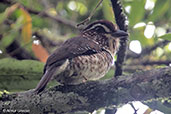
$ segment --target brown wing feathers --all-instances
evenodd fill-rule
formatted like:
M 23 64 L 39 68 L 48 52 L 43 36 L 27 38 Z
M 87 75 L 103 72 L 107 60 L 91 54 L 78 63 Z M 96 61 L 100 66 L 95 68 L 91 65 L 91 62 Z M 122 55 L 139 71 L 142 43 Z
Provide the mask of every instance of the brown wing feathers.
M 75 37 L 68 40 L 59 48 L 51 55 L 49 57 L 44 68 L 44 74 L 37 86 L 35 90 L 35 92 L 39 93 L 40 92 L 44 89 L 47 84 L 54 74 L 58 66 L 62 65 L 66 60 L 67 59 L 71 59 L 78 56 L 83 55 L 88 55 L 100 52 L 102 51 L 102 49 L 97 43 L 87 40 L 89 39 L 79 37 Z
M 91 51 L 95 53 L 102 51 L 102 49 L 99 45 L 94 42 L 87 40 L 89 39 L 83 38 L 79 38 L 75 37 L 73 38 L 72 38 L 68 40 L 59 48 L 51 55 L 49 57 L 46 64 L 48 66 L 60 61 L 61 60 L 69 59 L 82 55 L 90 54 L 85 52 L 90 51 Z

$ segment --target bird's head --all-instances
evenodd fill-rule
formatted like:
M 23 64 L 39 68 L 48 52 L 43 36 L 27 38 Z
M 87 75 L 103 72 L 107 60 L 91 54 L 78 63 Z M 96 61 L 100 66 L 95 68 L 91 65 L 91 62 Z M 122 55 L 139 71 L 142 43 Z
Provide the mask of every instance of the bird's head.
M 99 35 L 112 36 L 109 38 L 121 38 L 129 35 L 128 34 L 128 33 L 121 30 L 119 30 L 117 26 L 111 22 L 106 20 L 100 20 L 96 21 L 90 24 L 86 27 L 83 29 L 82 33 L 84 33 L 89 34 L 93 36 L 94 35 Z
M 99 20 L 97 21 L 96 21 L 90 24 L 86 27 L 84 28 L 82 32 L 83 36 L 85 36 L 87 38 L 96 42 L 100 45 L 106 49 L 111 51 L 115 51 L 116 52 L 117 48 L 118 50 L 120 39 L 125 38 L 127 38 L 128 34 L 128 33 L 123 31 L 119 29 L 118 28 L 116 25 L 109 21 L 105 20 Z M 113 48 L 115 49 L 112 49 Z

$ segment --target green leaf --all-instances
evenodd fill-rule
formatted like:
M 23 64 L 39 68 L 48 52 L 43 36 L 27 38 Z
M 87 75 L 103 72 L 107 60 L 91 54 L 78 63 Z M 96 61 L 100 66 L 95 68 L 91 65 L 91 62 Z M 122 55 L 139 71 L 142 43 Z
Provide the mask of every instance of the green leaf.
M 7 17 L 7 15 L 4 11 L 3 13 L 0 13 L 0 18 L 1 16 L 0 20 L 0 24 L 4 22 L 4 21 Z
M 154 8 L 153 13 L 149 16 L 148 20 L 150 21 L 154 21 L 155 22 L 161 18 L 163 18 L 163 16 L 168 10 L 169 12 L 171 1 L 169 0 L 157 0 L 157 1 Z
M 0 48 L 2 48 L 2 49 L 7 47 L 13 42 L 15 38 L 17 38 L 18 35 L 19 37 L 19 29 L 20 29 L 22 25 L 21 21 L 22 23 L 23 18 L 21 17 L 17 19 L 16 23 L 11 25 L 11 29 L 8 31 L 3 33 L 3 37 L 0 43 Z
M 158 37 L 162 39 L 171 41 L 171 33 L 168 33 L 166 34 Z
M 0 43 L 1 47 L 5 48 L 11 44 L 14 40 L 15 38 L 18 34 L 14 33 L 10 33 L 12 34 L 8 34 L 4 35 L 4 36 L 1 41 Z
M 24 43 L 29 43 L 31 41 L 32 31 L 32 20 L 30 15 L 24 8 L 20 8 L 21 14 L 21 15 L 23 18 L 22 24 L 23 24 L 22 28 L 21 33 Z
M 8 58 L 3 58 L 5 59 L 0 59 L 0 96 L 2 94 L 1 90 L 3 90 L 5 89 L 9 91 L 16 91 L 27 90 L 35 87 L 37 84 L 43 73 L 43 69 L 44 63 L 39 62 L 34 60 L 19 60 Z
M 18 7 L 20 5 L 17 3 L 7 8 L 6 9 L 5 11 L 0 14 L 0 18 L 1 16 L 0 20 L 0 24 L 4 22 Z
M 129 17 L 130 25 L 131 26 L 132 26 L 141 21 L 142 21 L 143 16 L 144 18 L 145 8 L 144 10 L 145 2 L 147 1 L 143 0 L 135 0 L 133 1 L 132 1 L 131 5 L 131 9 Z
M 18 0 L 16 1 L 26 7 L 30 8 L 34 10 L 39 11 L 43 10 L 43 8 L 44 8 L 42 4 L 41 5 L 39 0 Z
M 110 7 L 111 2 L 108 0 L 106 0 L 101 3 L 103 3 L 102 8 L 104 15 L 105 19 L 112 21 L 114 21 L 113 11 L 111 5 Z M 108 12 L 110 13 L 105 13 Z

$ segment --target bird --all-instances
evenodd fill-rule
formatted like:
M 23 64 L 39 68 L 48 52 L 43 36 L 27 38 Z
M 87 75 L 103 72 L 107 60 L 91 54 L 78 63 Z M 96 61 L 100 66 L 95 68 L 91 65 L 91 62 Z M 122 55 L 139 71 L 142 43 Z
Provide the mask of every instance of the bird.
M 87 82 L 88 81 L 93 80 L 97 80 L 105 76 L 105 75 L 109 70 L 114 63 L 114 57 L 119 48 L 121 39 L 126 39 L 128 35 L 128 33 L 119 29 L 116 25 L 111 22 L 107 20 L 98 20 L 89 24 L 82 30 L 78 36 L 71 38 L 67 40 L 49 56 L 44 67 L 44 72 L 42 77 L 40 81 L 34 90 L 37 94 L 43 91 L 50 80 L 54 79 L 60 83 L 66 85 L 74 85 Z

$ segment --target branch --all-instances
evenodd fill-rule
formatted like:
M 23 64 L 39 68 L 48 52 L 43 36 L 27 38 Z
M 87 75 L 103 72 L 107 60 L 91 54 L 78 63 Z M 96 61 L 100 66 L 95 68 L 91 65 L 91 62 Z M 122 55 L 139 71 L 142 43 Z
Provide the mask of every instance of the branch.
M 154 99 L 165 98 L 165 97 L 169 98 L 171 95 L 170 90 L 171 92 L 171 67 L 165 67 L 167 68 L 154 69 L 149 71 L 145 71 L 137 72 L 131 75 L 124 76 L 120 76 L 117 78 L 113 78 L 109 80 L 93 81 L 88 82 L 77 85 L 59 86 L 54 87 L 44 91 L 37 95 L 30 92 L 21 93 L 9 95 L 4 95 L 0 100 L 0 114 L 4 111 L 19 111 L 23 110 L 28 111 L 31 113 L 48 113 L 52 112 L 58 114 L 60 114 L 78 111 L 86 111 L 91 112 L 102 107 L 112 106 L 116 106 L 127 103 L 133 101 L 145 101 Z
M 40 13 L 43 15 L 41 16 L 47 17 L 58 22 L 59 23 L 65 24 L 66 25 L 70 27 L 71 27 L 71 28 L 76 30 L 77 28 L 76 27 L 76 23 L 73 21 L 63 18 L 59 16 L 53 16 L 45 12 Z M 29 9 L 28 11 L 30 11 Z
M 156 44 L 150 47 L 144 48 L 141 53 L 142 54 L 137 54 L 131 51 L 130 50 L 126 57 L 128 58 L 126 59 L 133 58 L 138 58 L 143 57 L 149 54 L 153 51 L 159 47 L 163 47 L 169 43 L 170 42 L 165 40 L 160 42 L 159 42 Z
M 161 99 L 156 101 L 148 102 L 144 102 L 142 103 L 148 106 L 153 110 L 158 110 L 164 113 L 165 114 L 171 114 L 171 102 L 169 101 L 171 98 L 170 96 L 170 99 Z
M 6 51 L 11 57 L 21 60 L 25 59 L 29 59 L 36 60 L 36 58 L 32 56 L 29 52 L 22 47 L 20 45 L 18 41 L 16 40 L 14 40 L 7 48 L 6 46 Z
M 171 60 L 164 60 L 166 61 L 162 60 L 160 61 L 145 61 L 137 63 L 133 64 L 135 63 L 131 64 L 129 64 L 129 66 L 134 65 L 145 65 L 143 66 L 150 65 L 165 65 L 169 66 L 171 64 Z
M 115 19 L 117 24 L 121 31 L 122 30 L 126 32 L 127 32 L 128 27 L 126 23 L 126 16 L 123 11 L 122 6 L 119 0 L 111 0 L 112 5 L 114 14 L 115 15 Z M 127 40 L 121 40 L 120 45 L 120 46 L 117 56 L 117 61 L 115 63 L 116 68 L 115 72 L 115 76 L 123 75 L 122 74 L 122 67 L 125 57 L 125 55 L 127 47 Z
M 47 48 L 50 47 L 55 47 L 60 46 L 63 42 L 64 41 L 60 41 L 56 42 L 52 40 L 51 40 L 45 36 L 39 33 L 40 32 L 35 32 L 34 31 L 33 36 L 37 36 L 35 37 L 40 40 L 43 46 Z
M 77 28 L 76 27 L 76 23 L 73 21 L 63 18 L 59 16 L 53 16 L 46 12 L 44 11 L 40 11 L 42 12 L 34 10 L 25 6 L 21 6 L 24 7 L 29 13 L 33 14 L 38 15 L 40 16 L 49 18 L 59 23 L 61 23 L 66 25 L 70 27 L 71 27 L 71 28 L 76 30 Z M 8 1 L 2 0 L 4 1 L 0 1 L 1 3 L 8 4 L 10 5 L 15 3 L 15 2 L 11 0 L 6 0 Z
M 134 114 L 137 114 L 138 109 L 135 108 L 133 104 L 134 103 L 129 103 L 133 109 L 134 110 Z

